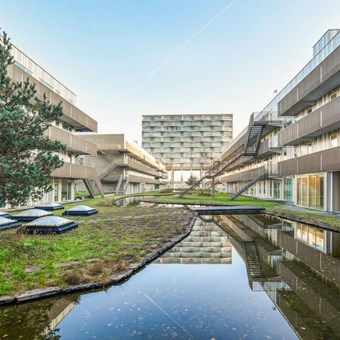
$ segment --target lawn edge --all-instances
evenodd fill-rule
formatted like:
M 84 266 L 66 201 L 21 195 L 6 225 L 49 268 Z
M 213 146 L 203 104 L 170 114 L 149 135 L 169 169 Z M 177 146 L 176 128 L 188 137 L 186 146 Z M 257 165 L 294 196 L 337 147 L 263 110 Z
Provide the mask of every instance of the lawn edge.
M 159 249 L 154 251 L 144 258 L 143 261 L 123 271 L 113 274 L 109 280 L 102 282 L 95 282 L 76 285 L 72 285 L 63 287 L 50 287 L 26 291 L 19 295 L 12 296 L 8 295 L 0 296 L 0 307 L 10 305 L 29 302 L 49 297 L 78 292 L 83 291 L 89 291 L 121 284 L 129 279 L 134 275 L 145 268 L 149 264 L 164 253 L 172 248 L 178 243 L 188 236 L 191 232 L 198 215 L 196 213 L 192 218 L 190 223 L 186 226 L 186 230 L 183 234 L 174 236 L 172 241 L 164 244 Z

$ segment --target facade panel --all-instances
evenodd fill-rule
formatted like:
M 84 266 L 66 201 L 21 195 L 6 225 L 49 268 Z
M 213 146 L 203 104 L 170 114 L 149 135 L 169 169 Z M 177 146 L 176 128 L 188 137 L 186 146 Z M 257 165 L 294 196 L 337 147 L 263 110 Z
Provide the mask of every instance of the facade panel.
M 281 127 L 279 124 L 268 132 L 263 132 L 258 152 L 254 157 L 243 157 L 230 168 L 220 178 L 220 188 L 230 192 L 237 192 L 254 178 L 255 174 L 264 168 L 264 175 L 247 190 L 245 194 L 257 197 L 290 201 L 298 205 L 315 209 L 334 211 L 340 211 L 340 114 L 340 35 L 339 30 L 331 30 L 326 33 L 315 46 L 313 58 L 285 87 L 266 107 L 263 111 L 255 116 L 256 120 L 271 119 L 281 122 Z M 247 127 L 241 133 L 220 156 L 218 160 L 223 163 L 227 162 L 236 154 L 245 149 Z M 268 110 L 272 116 L 268 119 Z

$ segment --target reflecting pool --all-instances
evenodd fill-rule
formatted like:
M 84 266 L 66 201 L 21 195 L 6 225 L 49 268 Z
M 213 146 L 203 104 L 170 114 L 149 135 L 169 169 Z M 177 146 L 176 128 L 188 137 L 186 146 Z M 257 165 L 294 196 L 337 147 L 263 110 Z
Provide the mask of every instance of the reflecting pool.
M 223 215 L 198 218 L 190 235 L 180 243 L 126 282 L 108 289 L 79 294 L 71 294 L 24 304 L 0 308 L 0 339 L 123 339 L 128 338 L 151 339 L 295 339 L 299 338 L 312 339 L 320 338 L 336 339 L 340 333 L 339 270 L 340 233 L 331 232 L 312 227 L 257 215 Z

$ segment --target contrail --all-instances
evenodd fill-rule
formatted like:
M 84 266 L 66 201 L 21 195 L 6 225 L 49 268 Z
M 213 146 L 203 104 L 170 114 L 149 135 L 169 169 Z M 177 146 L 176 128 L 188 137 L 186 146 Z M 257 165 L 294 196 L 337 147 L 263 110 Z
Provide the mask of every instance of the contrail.
M 181 325 L 173 318 L 161 307 L 152 299 L 146 294 L 144 292 L 144 296 L 160 310 L 169 318 L 176 324 L 191 338 L 193 338 L 193 336 L 189 333 L 187 332 L 185 328 Z
M 184 48 L 190 43 L 201 33 L 211 24 L 218 18 L 226 11 L 238 1 L 239 0 L 233 0 L 230 4 L 221 10 L 217 15 L 204 25 L 190 38 L 185 42 L 178 48 L 158 66 L 150 73 L 147 75 L 146 79 L 150 78 L 152 76 L 166 64 L 176 55 Z

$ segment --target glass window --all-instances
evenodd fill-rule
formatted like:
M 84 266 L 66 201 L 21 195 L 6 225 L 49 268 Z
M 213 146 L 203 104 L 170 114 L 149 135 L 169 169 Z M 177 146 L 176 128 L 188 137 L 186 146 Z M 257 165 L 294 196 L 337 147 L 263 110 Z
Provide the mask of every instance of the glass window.
M 338 146 L 338 135 L 336 134 L 332 134 L 330 137 L 330 147 L 334 147 Z
M 308 206 L 308 177 L 303 177 L 302 180 L 302 204 L 300 205 L 307 206 Z

